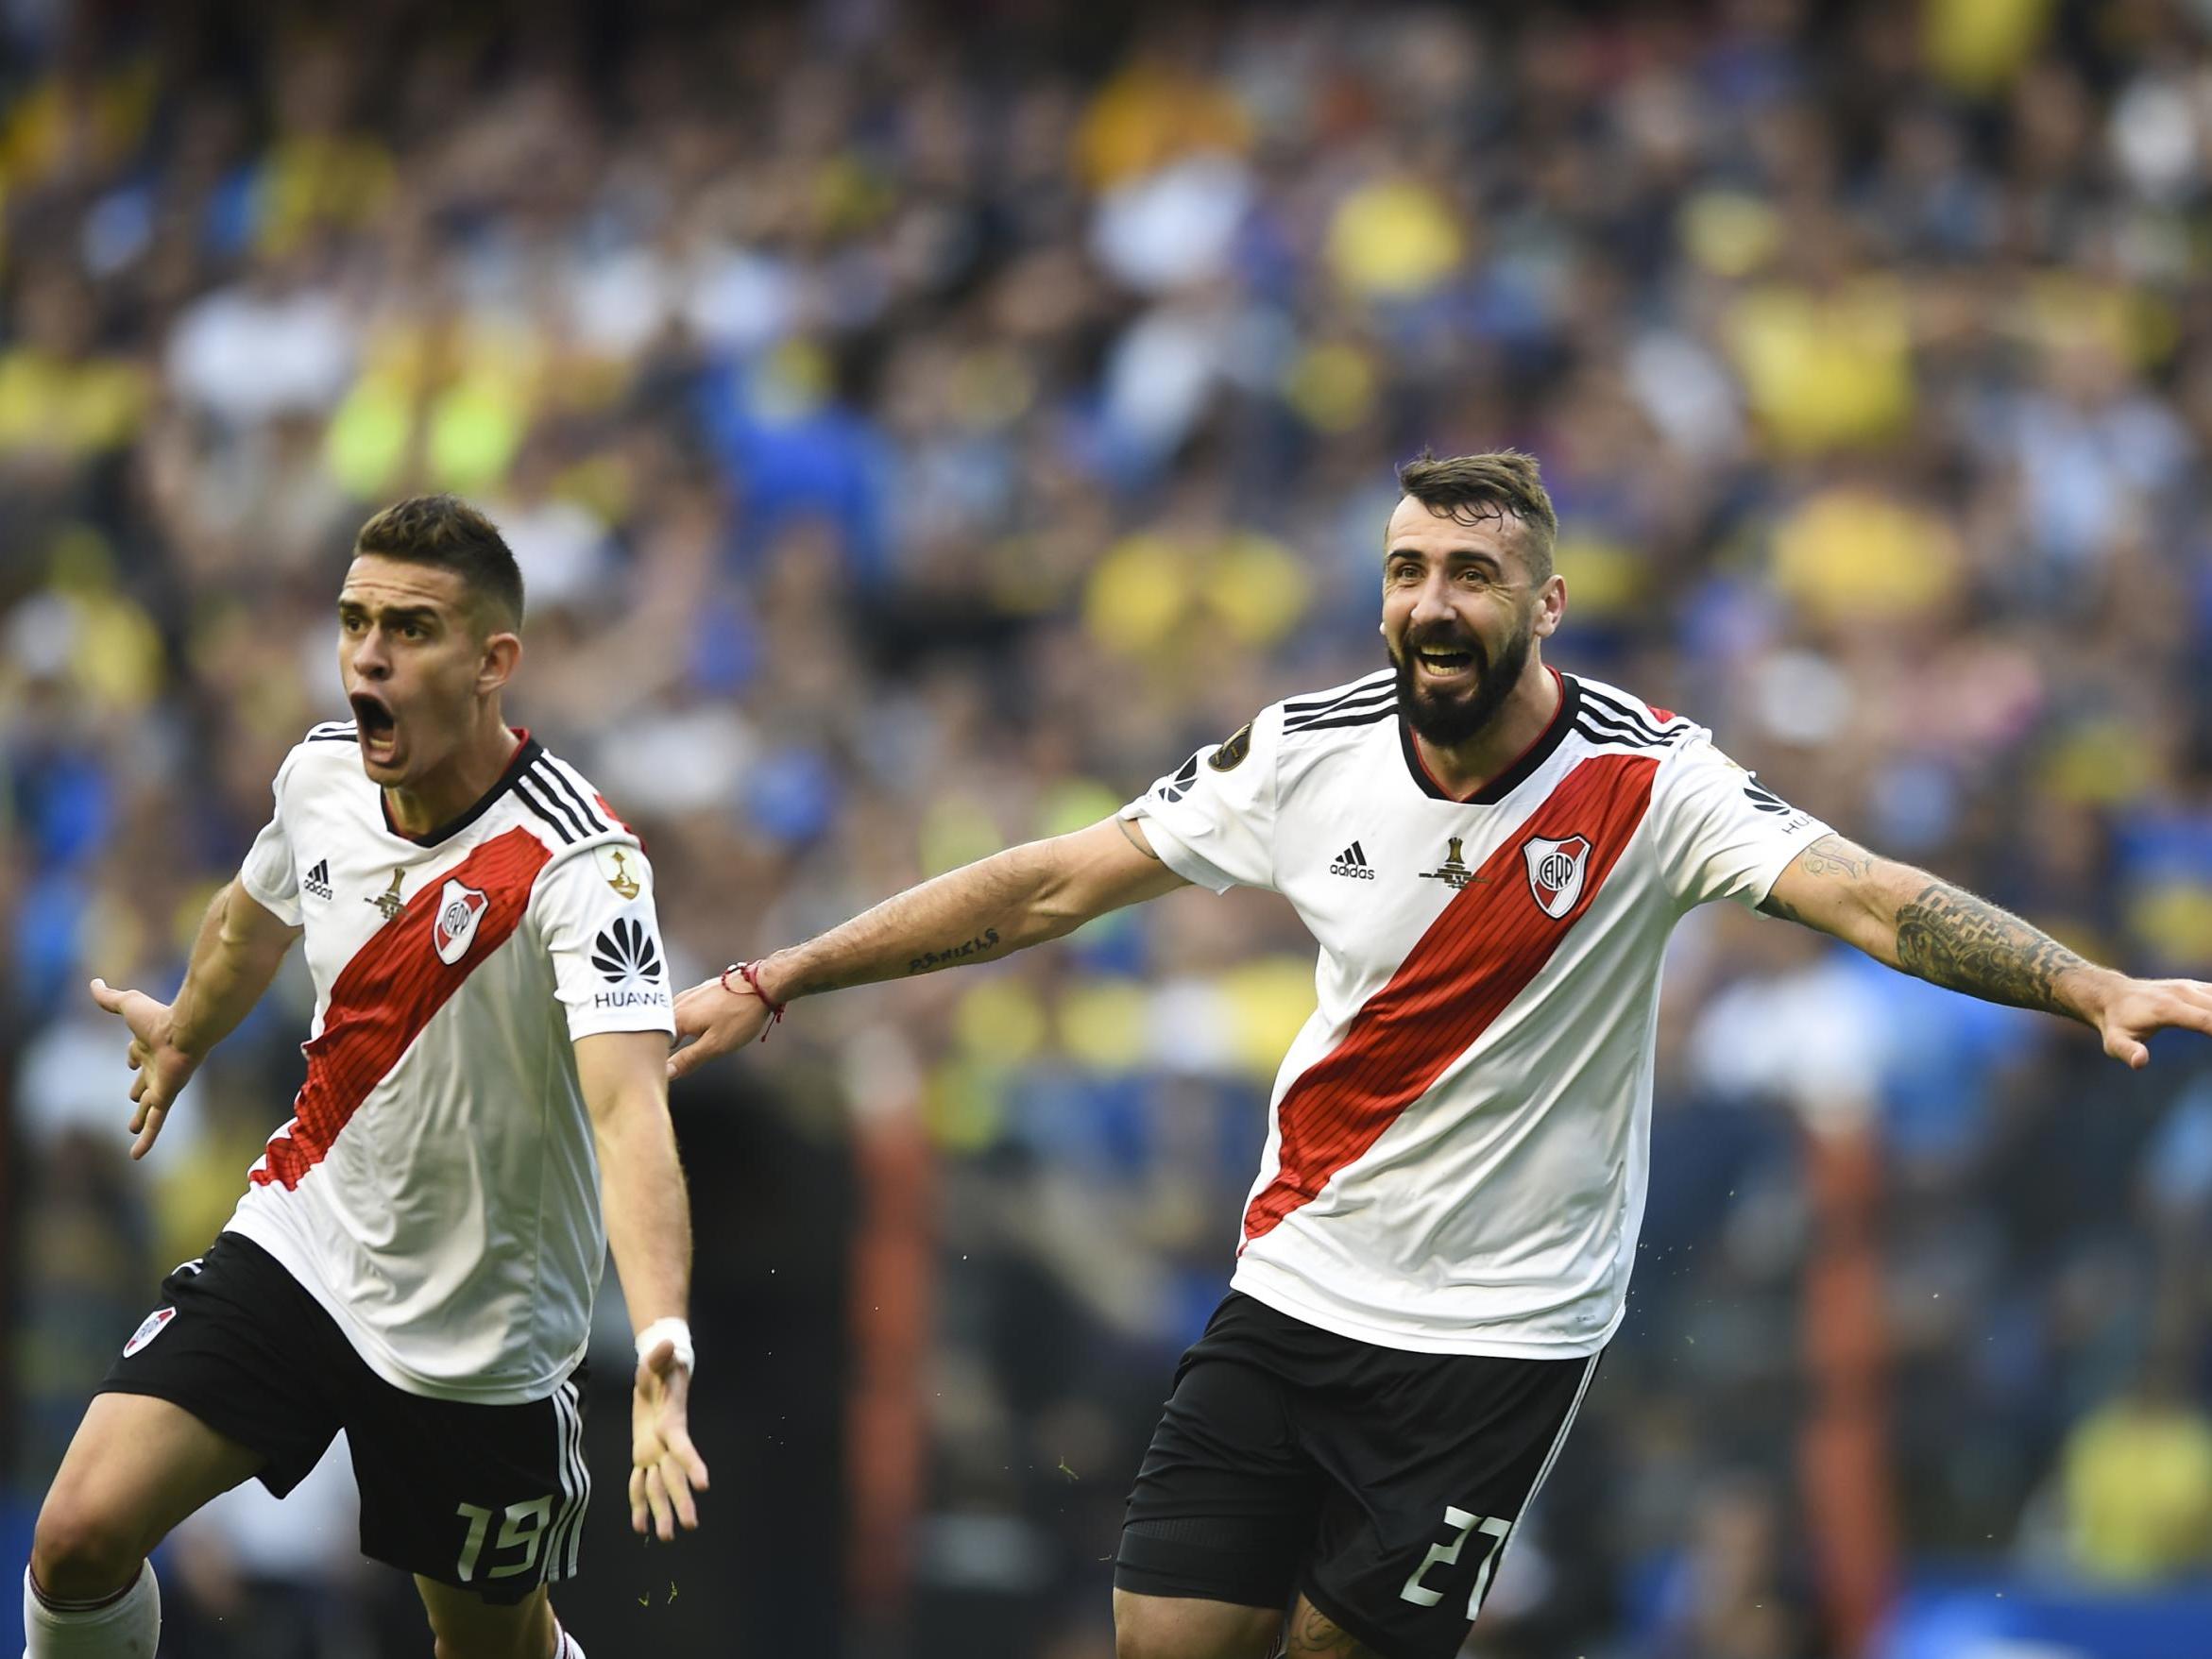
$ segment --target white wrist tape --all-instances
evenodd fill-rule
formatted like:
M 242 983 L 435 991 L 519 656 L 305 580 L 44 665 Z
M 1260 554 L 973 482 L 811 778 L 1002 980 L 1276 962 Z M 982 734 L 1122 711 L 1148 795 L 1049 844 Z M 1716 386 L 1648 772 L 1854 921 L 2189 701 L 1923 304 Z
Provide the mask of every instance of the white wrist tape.
M 688 1372 L 694 1372 L 695 1362 L 692 1339 L 687 1321 L 670 1316 L 653 1322 L 636 1337 L 636 1352 L 641 1363 L 664 1341 L 673 1342 L 675 1363 Z

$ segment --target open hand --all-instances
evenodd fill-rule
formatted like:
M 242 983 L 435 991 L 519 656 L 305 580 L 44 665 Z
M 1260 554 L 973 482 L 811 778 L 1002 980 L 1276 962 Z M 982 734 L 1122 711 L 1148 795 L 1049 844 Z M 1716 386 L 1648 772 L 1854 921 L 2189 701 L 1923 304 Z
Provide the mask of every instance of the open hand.
M 740 978 L 727 988 L 720 977 L 701 982 L 679 994 L 674 1007 L 677 1046 L 667 1064 L 670 1080 L 685 1075 L 710 1058 L 733 1051 L 758 1037 L 771 1020 L 772 1009 Z
M 674 1343 L 664 1339 L 638 1364 L 633 1401 L 633 1465 L 628 1489 L 634 1532 L 644 1535 L 649 1530 L 663 1542 L 672 1542 L 676 1524 L 692 1531 L 699 1523 L 693 1492 L 707 1489 L 708 1472 L 687 1432 L 689 1371 L 676 1363 Z
M 2108 1055 L 2137 1070 L 2148 1064 L 2150 1056 L 2145 1039 L 2163 1029 L 2186 1029 L 2212 1037 L 2212 984 L 2184 979 L 2145 980 L 2124 979 L 2106 997 L 2095 1021 Z
M 198 1061 L 173 1043 L 173 1007 L 135 990 L 116 990 L 96 977 L 90 982 L 91 994 L 101 1008 L 121 1018 L 131 1035 L 127 1062 L 136 1075 L 128 1094 L 137 1107 L 128 1126 L 135 1139 L 129 1156 L 142 1159 L 156 1141 L 168 1109 L 191 1077 Z

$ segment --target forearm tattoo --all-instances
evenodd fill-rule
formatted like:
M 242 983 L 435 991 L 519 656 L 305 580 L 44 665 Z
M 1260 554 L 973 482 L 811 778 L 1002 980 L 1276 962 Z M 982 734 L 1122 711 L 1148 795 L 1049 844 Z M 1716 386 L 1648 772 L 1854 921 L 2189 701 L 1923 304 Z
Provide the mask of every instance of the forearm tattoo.
M 1871 872 L 1875 862 L 1874 855 L 1843 837 L 1829 834 L 1816 841 L 1798 857 L 1798 867 L 1811 876 L 1833 877 L 1856 880 L 1865 878 Z
M 982 933 L 959 943 L 948 945 L 941 949 L 926 951 L 909 961 L 908 974 L 917 974 L 986 954 L 999 943 L 1001 936 L 997 927 L 986 927 Z
M 2070 1013 L 2072 1008 L 2059 997 L 2058 984 L 2066 975 L 2090 967 L 2084 959 L 2020 919 L 1957 888 L 1939 882 L 1931 884 L 1897 912 L 1896 938 L 1899 966 L 1926 980 L 1993 1001 L 2045 1011 Z
M 787 999 L 922 973 L 958 963 L 986 959 L 999 951 L 1018 948 L 1025 940 L 1016 923 L 1043 880 L 1035 848 L 1022 846 L 946 873 L 886 900 L 866 912 L 790 951 L 776 954 L 779 989 Z M 970 930 L 968 936 L 917 949 L 919 940 L 945 940 L 956 929 Z
M 1821 838 L 1798 855 L 1792 868 L 1812 877 L 1857 882 L 1864 880 L 1875 868 L 1875 855 L 1841 836 L 1831 834 Z M 1800 910 L 1772 891 L 1759 907 L 1765 914 L 1809 926 L 1818 926 Z

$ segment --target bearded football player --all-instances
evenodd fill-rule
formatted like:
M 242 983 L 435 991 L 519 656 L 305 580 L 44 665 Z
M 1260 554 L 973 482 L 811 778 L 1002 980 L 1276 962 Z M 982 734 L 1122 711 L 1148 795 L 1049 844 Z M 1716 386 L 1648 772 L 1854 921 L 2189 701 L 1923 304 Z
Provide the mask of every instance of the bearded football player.
M 40 1512 L 26 1585 L 26 1659 L 152 1659 L 161 1609 L 149 1551 L 187 1515 L 250 1477 L 282 1498 L 344 1430 L 361 1491 L 361 1549 L 415 1576 L 441 1659 L 579 1659 L 552 1609 L 549 1586 L 575 1576 L 590 1483 L 582 1441 L 584 1359 L 595 1289 L 610 1244 L 637 1336 L 630 1503 L 637 1531 L 694 1527 L 706 1472 L 688 1435 L 689 1217 L 665 1098 L 672 1015 L 649 866 L 637 838 L 579 772 L 502 719 L 501 697 L 521 660 L 522 580 L 495 526 L 453 497 L 400 501 L 363 526 L 337 601 L 338 669 L 354 719 L 312 728 L 277 771 L 272 817 L 209 910 L 173 1001 L 93 981 L 93 996 L 128 1027 L 135 1158 L 147 1154 L 199 1063 L 256 1004 L 294 944 L 302 941 L 315 1003 L 293 1118 L 270 1138 L 230 1221 L 203 1256 L 177 1268 L 92 1401 Z
M 1279 1068 L 1262 1163 L 1238 1224 L 1230 1292 L 1183 1362 L 1129 1502 L 1116 1565 L 1115 1604 L 1120 1659 L 1266 1659 L 1273 1653 L 1441 1659 L 1456 1654 L 1621 1320 L 1644 1203 L 1660 962 L 1672 928 L 1691 907 L 1724 899 L 1821 930 L 1936 985 L 2084 1022 L 2131 1067 L 2162 1027 L 2212 1033 L 2212 986 L 2136 979 L 2090 964 L 2021 921 L 1943 881 L 1864 851 L 1761 787 L 1689 719 L 1542 660 L 1569 601 L 1552 559 L 1557 516 L 1531 458 L 1505 451 L 1408 464 L 1385 535 L 1380 576 L 1387 667 L 1351 684 L 1284 699 L 1094 827 L 1006 852 L 912 889 L 813 940 L 743 963 L 678 998 L 679 1072 L 752 1039 L 793 998 L 1004 956 L 1185 884 L 1267 888 L 1290 901 L 1318 941 L 1317 1007 Z

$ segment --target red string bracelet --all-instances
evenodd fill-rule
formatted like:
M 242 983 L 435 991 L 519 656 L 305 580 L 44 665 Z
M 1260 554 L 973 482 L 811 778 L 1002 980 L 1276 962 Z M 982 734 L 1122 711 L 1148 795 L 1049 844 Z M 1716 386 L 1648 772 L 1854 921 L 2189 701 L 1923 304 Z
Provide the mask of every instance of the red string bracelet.
M 731 964 L 723 971 L 719 980 L 723 989 L 732 994 L 739 994 L 730 982 L 732 974 L 740 977 L 771 1013 L 770 1026 L 781 1021 L 789 1004 L 771 1001 L 760 986 L 757 961 L 747 960 Z M 760 1041 L 766 1041 L 769 1032 L 768 1027 L 763 1027 Z

